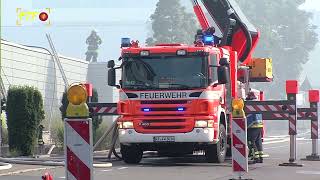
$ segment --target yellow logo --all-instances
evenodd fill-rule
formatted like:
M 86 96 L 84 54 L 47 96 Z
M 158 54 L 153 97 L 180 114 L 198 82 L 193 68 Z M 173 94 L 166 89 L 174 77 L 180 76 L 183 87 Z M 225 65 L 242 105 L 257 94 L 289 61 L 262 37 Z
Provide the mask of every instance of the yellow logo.
M 51 9 L 52 8 L 47 8 L 43 9 L 30 11 L 22 9 L 23 8 L 16 8 L 16 12 L 17 16 L 16 25 L 21 26 L 24 22 L 31 23 L 37 22 L 43 24 L 47 25 L 51 25 L 50 17 Z

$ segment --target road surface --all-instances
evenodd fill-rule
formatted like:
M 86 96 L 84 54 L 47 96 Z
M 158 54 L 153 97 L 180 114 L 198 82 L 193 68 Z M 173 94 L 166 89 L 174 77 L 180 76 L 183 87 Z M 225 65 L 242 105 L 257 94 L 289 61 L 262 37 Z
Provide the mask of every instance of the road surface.
M 193 157 L 175 158 L 154 157 L 144 158 L 140 165 L 128 165 L 120 161 L 114 162 L 112 167 L 108 168 L 99 168 L 94 170 L 94 180 L 129 180 L 127 179 L 152 180 L 195 180 L 199 179 L 204 180 L 225 180 L 236 177 L 231 170 L 230 160 L 223 164 L 215 164 L 205 163 L 203 157 L 199 156 L 191 156 Z M 311 141 L 306 137 L 308 136 L 298 138 L 297 147 L 298 163 L 305 165 L 302 167 L 279 167 L 278 164 L 288 162 L 289 154 L 289 138 L 286 136 L 281 136 L 277 137 L 270 137 L 265 141 L 264 146 L 265 152 L 270 155 L 263 164 L 250 165 L 250 172 L 244 176 L 246 177 L 258 180 L 283 180 L 287 179 L 294 180 L 320 180 L 320 161 L 316 161 L 312 162 L 308 161 L 301 161 L 300 159 L 310 154 L 311 148 Z M 59 168 L 44 170 L 45 167 L 23 166 L 20 170 L 24 170 L 25 172 L 19 173 L 19 169 L 20 165 L 14 165 L 12 170 L 0 171 L 0 180 L 38 180 L 44 172 L 49 171 L 54 175 L 54 180 L 61 180 L 65 179 L 64 170 L 63 168 Z M 15 172 L 20 174 L 4 175 L 9 172 Z

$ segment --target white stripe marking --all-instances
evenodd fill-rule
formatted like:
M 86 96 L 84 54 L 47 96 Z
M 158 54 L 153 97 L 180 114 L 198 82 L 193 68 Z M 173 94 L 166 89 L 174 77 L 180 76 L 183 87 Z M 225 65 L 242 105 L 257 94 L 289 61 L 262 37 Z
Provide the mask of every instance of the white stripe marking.
M 246 158 L 234 147 L 232 147 L 232 153 L 233 157 L 232 155 L 233 160 L 235 160 L 246 172 L 248 169 L 248 163 Z
M 248 105 L 247 108 L 248 108 L 250 112 L 255 112 L 256 110 L 252 107 L 254 106 Z
M 320 171 L 298 171 L 295 173 L 301 174 L 314 175 L 320 175 Z
M 108 172 L 112 171 L 112 169 L 109 169 L 105 170 L 101 170 L 101 172 Z
M 262 105 L 258 105 L 258 108 L 262 111 L 267 111 L 265 107 Z
M 313 128 L 312 129 L 312 133 L 317 136 L 318 134 L 317 130 Z
M 276 107 L 272 105 L 268 105 L 269 108 L 273 111 L 277 111 L 277 108 Z
M 129 168 L 127 167 L 122 167 L 118 168 L 118 170 L 121 170 Z
M 92 163 L 89 156 L 91 147 L 90 146 L 66 121 L 65 129 L 69 137 L 65 139 L 69 140 L 65 143 L 67 143 L 67 147 L 86 165 L 89 169 L 92 165 Z M 75 146 L 77 147 L 74 147 Z
M 291 130 L 295 131 L 296 127 L 291 121 L 289 121 L 289 125 Z
M 235 123 L 232 119 L 232 129 L 233 127 L 232 134 L 233 134 L 240 140 L 242 144 L 246 144 L 246 138 L 244 130 L 240 127 L 239 127 L 237 123 Z
M 70 180 L 77 180 L 72 174 L 71 172 L 67 171 L 67 178 L 65 179 Z

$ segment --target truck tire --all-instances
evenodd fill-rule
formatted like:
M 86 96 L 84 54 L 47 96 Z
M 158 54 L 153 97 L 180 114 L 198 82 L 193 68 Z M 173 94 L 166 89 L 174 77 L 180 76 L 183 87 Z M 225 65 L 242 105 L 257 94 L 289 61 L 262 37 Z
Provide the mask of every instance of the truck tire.
M 212 144 L 207 147 L 205 151 L 205 155 L 206 159 L 209 163 L 223 163 L 225 160 L 227 149 L 227 138 L 225 126 L 222 124 L 220 124 L 219 129 L 219 142 L 218 140 L 217 144 Z
M 125 145 L 121 144 L 121 150 L 122 159 L 123 159 L 125 163 L 130 164 L 137 164 L 142 160 L 143 152 L 139 146 L 137 145 Z

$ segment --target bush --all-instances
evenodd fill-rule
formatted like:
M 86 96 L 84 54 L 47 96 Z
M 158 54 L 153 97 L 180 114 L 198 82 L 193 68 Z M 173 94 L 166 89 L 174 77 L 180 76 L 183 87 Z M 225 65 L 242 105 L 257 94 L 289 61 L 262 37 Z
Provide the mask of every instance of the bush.
M 10 151 L 16 151 L 20 155 L 26 156 L 34 154 L 33 153 L 36 142 L 39 127 L 44 117 L 43 101 L 41 93 L 36 89 L 32 87 L 26 86 L 17 86 L 15 87 L 11 87 L 8 92 L 6 114 L 7 112 L 7 118 L 9 141 L 9 147 Z

